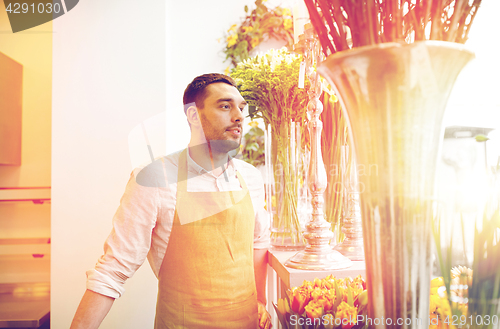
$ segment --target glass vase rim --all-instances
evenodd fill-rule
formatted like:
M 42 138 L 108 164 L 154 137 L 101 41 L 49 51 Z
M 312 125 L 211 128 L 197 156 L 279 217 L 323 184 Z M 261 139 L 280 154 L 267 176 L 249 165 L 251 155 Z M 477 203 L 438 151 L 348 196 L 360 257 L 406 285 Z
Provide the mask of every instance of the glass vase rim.
M 469 47 L 464 44 L 460 43 L 447 41 L 437 40 L 420 40 L 415 42 L 410 43 L 400 42 L 392 42 L 380 43 L 358 47 L 356 47 L 331 54 L 318 65 L 318 68 L 324 67 L 326 64 L 326 62 L 330 62 L 338 60 L 358 54 L 366 52 L 370 50 L 380 50 L 399 49 L 410 48 L 415 47 L 422 44 L 426 46 L 446 48 L 465 52 L 469 53 L 475 59 L 475 54 L 473 50 Z

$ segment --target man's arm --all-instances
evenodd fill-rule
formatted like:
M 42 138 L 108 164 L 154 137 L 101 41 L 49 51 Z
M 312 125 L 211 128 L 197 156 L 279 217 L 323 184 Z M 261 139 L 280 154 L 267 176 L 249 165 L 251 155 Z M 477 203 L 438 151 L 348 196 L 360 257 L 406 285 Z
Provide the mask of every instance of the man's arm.
M 254 249 L 254 266 L 255 278 L 257 294 L 258 303 L 259 323 L 259 328 L 271 328 L 270 316 L 266 310 L 267 299 L 266 298 L 266 283 L 267 275 L 268 253 L 268 249 Z
M 268 253 L 268 249 L 254 249 L 254 265 L 255 279 L 257 291 L 257 297 L 258 301 L 266 305 L 267 301 L 266 296 L 266 283 L 267 275 Z
M 109 311 L 115 299 L 89 290 L 86 291 L 79 305 L 71 325 L 70 329 L 78 329 L 82 328 L 89 329 L 97 329 Z

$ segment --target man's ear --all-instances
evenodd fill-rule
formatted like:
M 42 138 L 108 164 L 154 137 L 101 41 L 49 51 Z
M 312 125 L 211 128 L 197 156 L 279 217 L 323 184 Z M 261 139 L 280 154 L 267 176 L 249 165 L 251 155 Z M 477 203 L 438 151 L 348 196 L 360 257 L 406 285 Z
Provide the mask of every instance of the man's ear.
M 186 111 L 187 120 L 191 126 L 196 126 L 201 125 L 198 113 L 197 107 L 194 105 L 191 106 L 190 105 Z

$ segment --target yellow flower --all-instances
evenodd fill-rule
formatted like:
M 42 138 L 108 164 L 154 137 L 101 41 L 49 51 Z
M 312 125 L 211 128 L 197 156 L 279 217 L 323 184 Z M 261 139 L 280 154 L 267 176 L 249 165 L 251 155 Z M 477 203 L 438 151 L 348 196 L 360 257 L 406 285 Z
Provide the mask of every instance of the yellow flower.
M 291 29 L 293 27 L 293 23 L 292 19 L 286 18 L 283 22 L 285 29 Z
M 233 24 L 227 31 L 227 32 L 236 31 L 237 24 Z
M 289 8 L 283 8 L 282 15 L 285 16 L 292 16 L 291 11 Z
M 437 277 L 431 280 L 431 288 L 437 287 L 444 286 L 444 281 L 442 277 Z
M 225 69 L 224 73 L 225 75 L 229 75 L 230 73 L 230 66 L 229 66 Z
M 254 48 L 260 43 L 259 38 L 257 37 L 253 37 L 251 40 L 251 47 Z
M 231 47 L 236 44 L 236 43 L 238 39 L 238 35 L 237 34 L 233 34 L 229 36 L 228 35 L 226 42 L 227 40 L 227 47 Z
M 247 124 L 250 126 L 253 128 L 259 127 L 257 126 L 259 125 L 257 121 L 251 121 Z
M 431 313 L 435 312 L 438 306 L 440 306 L 441 302 L 441 298 L 439 296 L 435 295 L 431 295 L 430 298 L 430 313 Z

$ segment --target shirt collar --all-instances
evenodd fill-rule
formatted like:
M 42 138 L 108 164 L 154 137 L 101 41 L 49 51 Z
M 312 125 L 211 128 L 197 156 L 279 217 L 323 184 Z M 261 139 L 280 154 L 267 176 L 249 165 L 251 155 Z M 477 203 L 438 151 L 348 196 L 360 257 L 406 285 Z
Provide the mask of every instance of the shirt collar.
M 210 173 L 194 161 L 190 156 L 189 151 L 187 151 L 187 159 L 188 171 L 190 171 L 196 174 L 200 175 L 207 174 L 211 174 Z M 226 174 L 230 175 L 234 173 L 236 169 L 235 164 L 232 157 L 231 156 L 226 170 Z

